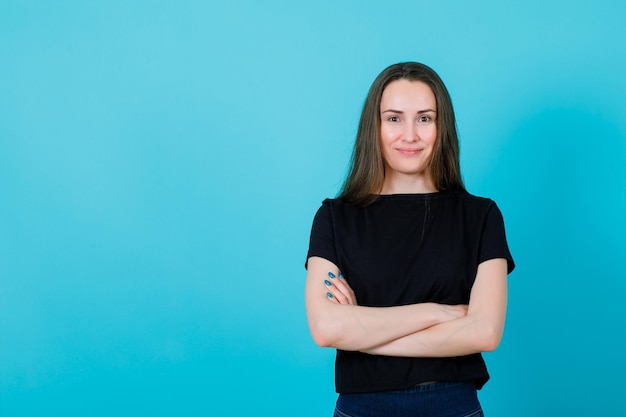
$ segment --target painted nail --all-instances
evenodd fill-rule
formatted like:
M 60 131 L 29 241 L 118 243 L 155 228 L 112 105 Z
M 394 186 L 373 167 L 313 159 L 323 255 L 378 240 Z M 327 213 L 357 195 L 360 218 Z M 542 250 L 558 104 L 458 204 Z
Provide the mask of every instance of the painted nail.
M 340 271 L 338 275 L 340 279 L 345 279 L 344 275 L 343 275 Z
M 325 285 L 330 286 L 332 285 L 330 281 L 326 280 L 324 281 Z
M 333 297 L 333 295 L 329 292 L 327 292 L 327 297 L 330 299 L 334 298 Z
M 331 278 L 335 278 L 335 276 L 332 272 L 328 272 L 328 276 Z

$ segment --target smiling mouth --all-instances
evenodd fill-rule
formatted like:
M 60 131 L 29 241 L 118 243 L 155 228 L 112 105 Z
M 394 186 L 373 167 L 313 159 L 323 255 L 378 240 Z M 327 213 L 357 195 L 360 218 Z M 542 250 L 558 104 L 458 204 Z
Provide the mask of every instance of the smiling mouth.
M 406 149 L 400 148 L 396 150 L 405 155 L 413 155 L 417 154 L 423 150 L 421 149 Z

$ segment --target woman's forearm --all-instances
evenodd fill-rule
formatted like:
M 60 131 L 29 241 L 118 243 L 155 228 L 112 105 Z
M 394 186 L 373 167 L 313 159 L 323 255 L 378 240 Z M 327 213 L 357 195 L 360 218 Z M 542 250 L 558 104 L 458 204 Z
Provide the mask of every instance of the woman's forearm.
M 495 350 L 499 344 L 502 337 L 505 321 L 507 302 L 507 294 L 506 261 L 502 259 L 494 259 L 480 264 L 475 282 L 473 286 L 467 316 L 444 322 L 369 349 L 362 349 L 365 353 L 393 356 L 426 357 L 442 357 L 461 356 L 475 353 Z
M 393 307 L 367 307 L 359 306 L 355 303 L 339 304 L 336 299 L 340 294 L 335 290 L 343 285 L 338 277 L 334 279 L 337 287 L 328 291 L 335 291 L 334 303 L 328 299 L 325 284 L 329 271 L 335 276 L 339 276 L 338 267 L 323 258 L 311 257 L 308 262 L 307 282 L 305 291 L 307 316 L 311 333 L 316 343 L 321 346 L 338 348 L 344 350 L 364 350 L 383 345 L 392 341 L 449 320 L 453 320 L 466 314 L 466 306 L 449 306 L 432 303 L 417 304 Z
M 470 316 L 439 324 L 369 349 L 361 350 L 366 353 L 389 356 L 424 357 L 445 357 L 462 356 L 482 352 L 495 350 L 499 343 L 502 335 L 501 330 Z
M 313 315 L 309 315 L 309 325 L 314 339 L 318 345 L 346 350 L 365 350 L 391 343 L 396 340 L 426 329 L 444 321 L 453 319 L 457 313 L 450 310 L 454 308 L 431 303 L 424 303 L 404 306 L 380 308 L 351 305 L 330 304 L 326 305 L 323 312 Z

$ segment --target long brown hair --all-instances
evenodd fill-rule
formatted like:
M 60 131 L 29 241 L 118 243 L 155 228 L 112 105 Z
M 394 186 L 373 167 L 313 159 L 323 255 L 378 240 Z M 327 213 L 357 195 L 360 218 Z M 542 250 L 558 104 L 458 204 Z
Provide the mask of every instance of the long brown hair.
M 393 81 L 403 79 L 422 82 L 428 85 L 435 95 L 437 116 L 436 120 L 437 136 L 429 167 L 430 174 L 437 191 L 464 191 L 465 189 L 460 173 L 459 148 L 454 112 L 449 93 L 443 82 L 434 70 L 424 64 L 413 62 L 393 64 L 383 70 L 374 81 L 368 93 L 362 111 L 348 174 L 338 197 L 364 206 L 375 201 L 382 188 L 385 174 L 384 162 L 380 145 L 380 105 L 383 92 L 387 85 Z

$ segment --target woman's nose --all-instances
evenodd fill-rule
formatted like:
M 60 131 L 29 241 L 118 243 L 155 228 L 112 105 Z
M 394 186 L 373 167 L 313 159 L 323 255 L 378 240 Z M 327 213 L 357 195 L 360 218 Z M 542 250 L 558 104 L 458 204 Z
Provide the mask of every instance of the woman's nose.
M 409 123 L 405 130 L 404 135 L 404 140 L 408 142 L 412 142 L 417 140 L 417 127 Z

